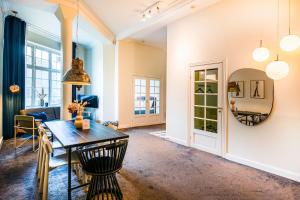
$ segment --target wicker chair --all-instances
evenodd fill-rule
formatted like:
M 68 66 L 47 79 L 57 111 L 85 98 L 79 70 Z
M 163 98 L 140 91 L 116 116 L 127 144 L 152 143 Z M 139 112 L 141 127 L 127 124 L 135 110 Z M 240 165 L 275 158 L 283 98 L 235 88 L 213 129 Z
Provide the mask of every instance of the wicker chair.
M 87 195 L 87 200 L 106 199 L 124 199 L 116 177 L 116 172 L 118 172 L 122 167 L 123 160 L 127 149 L 128 141 L 126 140 L 122 140 L 111 144 L 90 148 L 79 150 L 77 150 L 77 154 L 80 161 L 83 169 L 86 174 L 92 176 Z

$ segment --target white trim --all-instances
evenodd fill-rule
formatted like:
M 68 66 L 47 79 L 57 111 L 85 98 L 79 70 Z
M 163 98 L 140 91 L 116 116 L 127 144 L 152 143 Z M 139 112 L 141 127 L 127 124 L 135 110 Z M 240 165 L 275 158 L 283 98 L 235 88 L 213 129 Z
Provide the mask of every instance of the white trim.
M 187 141 L 188 140 L 177 139 L 179 138 L 172 137 L 167 134 L 166 137 L 166 139 L 170 141 L 181 145 L 188 146 Z
M 224 158 L 231 161 L 239 163 L 245 165 L 261 170 L 274 174 L 280 176 L 290 179 L 295 181 L 300 182 L 300 174 L 287 170 L 279 168 L 269 165 L 243 158 L 230 154 L 225 154 Z
M 1 150 L 3 142 L 3 137 L 1 137 L 0 140 L 0 150 Z

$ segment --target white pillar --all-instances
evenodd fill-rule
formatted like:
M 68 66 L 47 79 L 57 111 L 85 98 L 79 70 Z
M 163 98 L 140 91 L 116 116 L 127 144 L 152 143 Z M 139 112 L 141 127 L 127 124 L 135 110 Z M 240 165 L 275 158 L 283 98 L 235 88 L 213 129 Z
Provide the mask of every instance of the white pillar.
M 74 8 L 62 5 L 59 5 L 55 14 L 56 16 L 59 20 L 61 24 L 61 39 L 63 54 L 63 74 L 65 74 L 70 68 L 71 70 L 72 58 L 72 28 L 73 20 L 76 14 L 76 9 Z M 71 115 L 68 111 L 67 109 L 68 105 L 72 102 L 72 89 L 71 85 L 62 84 L 62 89 L 63 87 L 62 94 L 61 115 L 61 119 L 67 120 L 71 119 Z

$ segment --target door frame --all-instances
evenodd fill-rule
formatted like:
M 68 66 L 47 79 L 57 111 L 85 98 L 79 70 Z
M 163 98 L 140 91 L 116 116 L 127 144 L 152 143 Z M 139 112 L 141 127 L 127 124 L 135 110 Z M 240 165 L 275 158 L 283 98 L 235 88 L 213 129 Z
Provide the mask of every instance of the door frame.
M 188 76 L 188 117 L 187 115 L 188 122 L 188 126 L 187 145 L 194 148 L 198 148 L 196 146 L 192 145 L 193 133 L 192 134 L 193 129 L 191 121 L 192 120 L 191 113 L 192 115 L 191 104 L 191 99 L 193 96 L 191 93 L 191 86 L 192 80 L 191 73 L 194 67 L 198 67 L 208 65 L 217 64 L 221 64 L 222 66 L 222 91 L 221 95 L 222 101 L 221 99 L 222 105 L 221 104 L 222 110 L 222 112 L 221 117 L 222 115 L 221 124 L 221 150 L 220 154 L 214 154 L 220 156 L 225 157 L 228 151 L 228 127 L 227 123 L 228 117 L 228 99 L 226 94 L 227 92 L 227 79 L 228 75 L 227 66 L 227 59 L 222 59 L 224 60 L 215 60 L 203 62 L 198 62 L 189 64 L 187 72 Z M 201 149 L 199 150 L 206 151 L 202 149 Z M 211 153 L 213 152 L 208 152 Z
M 163 77 L 159 76 L 153 76 L 137 74 L 133 74 L 132 77 L 131 101 L 132 101 L 131 106 L 131 127 L 147 126 L 152 125 L 160 124 L 164 123 L 164 91 L 165 93 L 164 86 L 164 81 Z M 138 79 L 144 79 L 148 80 L 151 79 L 155 79 L 160 80 L 160 112 L 159 114 L 155 114 L 149 115 L 150 114 L 138 115 L 134 115 L 134 107 L 135 97 L 134 99 L 135 91 L 135 79 Z M 162 119 L 157 123 L 142 123 L 136 124 L 134 121 L 135 118 L 150 117 L 152 116 L 158 116 Z M 146 95 L 148 91 L 147 90 L 147 86 L 146 87 Z M 146 111 L 147 109 L 147 104 L 146 106 Z M 146 86 L 147 84 L 147 82 L 146 80 Z

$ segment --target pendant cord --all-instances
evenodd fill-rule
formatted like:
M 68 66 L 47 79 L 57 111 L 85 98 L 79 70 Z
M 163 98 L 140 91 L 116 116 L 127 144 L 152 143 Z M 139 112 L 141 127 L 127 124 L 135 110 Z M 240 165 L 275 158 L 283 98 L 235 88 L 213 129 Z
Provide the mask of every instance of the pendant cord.
M 79 0 L 77 0 L 77 17 L 76 32 L 76 56 L 74 57 L 78 57 L 78 34 L 79 20 Z
M 279 20 L 280 16 L 279 18 L 280 12 L 280 0 L 278 0 L 277 5 L 277 25 L 276 29 L 277 27 L 277 32 L 276 41 L 279 42 Z M 277 62 L 279 59 L 279 45 L 277 45 Z
M 289 35 L 291 35 L 291 0 L 289 0 Z

